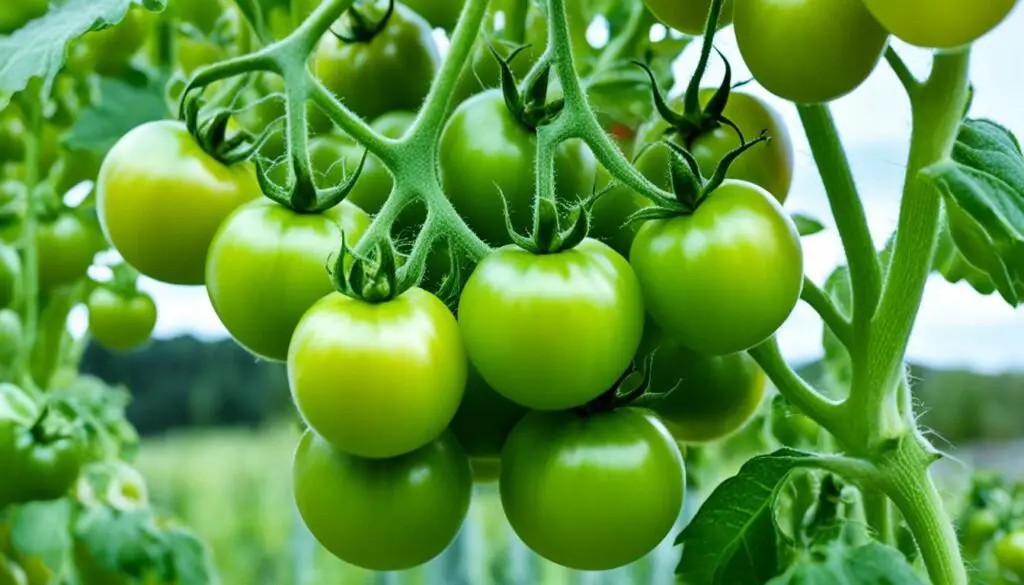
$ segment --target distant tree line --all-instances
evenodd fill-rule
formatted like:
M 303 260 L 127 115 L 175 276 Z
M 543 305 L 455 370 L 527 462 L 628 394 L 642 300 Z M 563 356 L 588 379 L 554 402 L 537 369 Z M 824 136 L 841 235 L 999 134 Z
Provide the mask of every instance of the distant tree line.
M 284 365 L 256 359 L 230 340 L 208 343 L 189 337 L 178 338 L 154 341 L 143 349 L 127 354 L 111 353 L 94 344 L 87 349 L 82 366 L 83 371 L 97 376 L 110 383 L 124 385 L 132 392 L 133 400 L 128 410 L 129 417 L 143 435 L 159 434 L 177 428 L 220 426 L 256 426 L 294 414 L 289 396 Z M 1024 410 L 1024 372 L 992 376 L 957 370 L 943 370 L 913 367 L 915 399 L 923 406 L 921 423 L 952 442 L 1006 439 L 1024 436 L 1021 414 Z M 812 381 L 820 374 L 819 364 L 811 363 L 800 369 Z

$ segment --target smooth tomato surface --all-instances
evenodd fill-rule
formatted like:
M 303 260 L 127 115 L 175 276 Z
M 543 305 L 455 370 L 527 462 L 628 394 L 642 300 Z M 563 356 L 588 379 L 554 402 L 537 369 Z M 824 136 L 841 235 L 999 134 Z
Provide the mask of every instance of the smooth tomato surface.
M 467 359 L 455 318 L 442 302 L 422 289 L 413 288 L 393 300 L 374 304 L 352 299 L 338 293 L 331 293 L 313 305 L 300 321 L 292 338 L 287 359 L 290 387 L 298 409 L 312 428 L 339 449 L 361 457 L 386 458 L 408 453 L 432 441 L 448 426 L 460 404 L 467 381 Z
M 285 361 L 292 335 L 301 317 L 314 303 L 335 290 L 326 266 L 339 254 L 343 232 L 348 245 L 355 245 L 370 224 L 370 217 L 355 205 L 347 201 L 321 214 L 298 214 L 265 198 L 242 206 L 226 219 L 211 243 L 206 270 L 206 284 L 213 307 L 227 330 L 247 350 L 266 359 Z
M 580 406 L 608 390 L 625 371 L 640 344 L 644 321 L 640 285 L 626 261 L 609 246 L 588 238 L 574 249 L 554 254 L 536 255 L 509 244 L 482 260 L 464 287 L 459 306 L 459 325 L 471 360 L 485 381 L 499 393 L 518 404 L 537 410 L 558 410 Z
M 93 338 L 103 346 L 118 351 L 126 351 L 139 347 L 149 339 L 154 329 L 157 318 L 157 308 L 152 298 L 147 294 L 142 293 L 130 298 L 123 298 L 107 288 L 99 287 L 90 294 L 87 303 L 89 315 L 89 329 Z
M 647 7 L 661 22 L 672 28 L 688 34 L 698 36 L 702 35 L 706 24 L 711 5 L 711 0 L 643 0 Z M 722 6 L 721 14 L 718 22 L 719 28 L 726 26 L 732 21 L 732 0 L 725 0 Z
M 107 237 L 128 263 L 145 275 L 162 282 L 183 285 L 203 285 L 208 248 L 219 226 L 230 213 L 243 204 L 261 196 L 253 165 L 245 163 L 227 167 L 203 151 L 188 132 L 184 124 L 176 121 L 156 121 L 139 126 L 121 138 L 106 156 L 100 171 L 97 187 L 97 204 L 101 225 Z
M 340 452 L 315 433 L 307 431 L 300 440 L 293 462 L 293 484 L 297 506 L 306 525 L 319 542 L 334 555 L 351 564 L 376 571 L 408 569 L 423 564 L 440 554 L 455 538 L 468 511 L 472 487 L 470 467 L 465 453 L 451 434 L 447 432 L 416 451 L 391 459 L 365 459 Z
M 489 387 L 474 367 L 470 364 L 465 393 L 458 410 L 449 427 L 474 462 L 474 475 L 477 475 L 477 468 L 486 466 L 476 463 L 477 459 L 494 460 L 499 458 L 503 446 L 508 435 L 519 420 L 526 414 L 528 410 L 502 396 Z
M 727 177 L 756 184 L 770 192 L 780 203 L 784 203 L 791 187 L 794 164 L 794 148 L 792 138 L 780 113 L 762 99 L 752 94 L 741 91 L 732 91 L 723 114 L 741 130 L 746 140 L 754 140 L 764 129 L 771 140 L 766 144 L 758 145 L 745 152 L 730 164 Z M 712 176 L 724 156 L 741 145 L 734 129 L 722 124 L 717 129 L 702 134 L 692 141 L 688 149 L 698 163 L 702 175 L 707 178 Z M 637 164 L 638 168 L 655 176 L 659 185 L 668 188 L 669 150 L 663 147 L 646 147 Z M 641 129 L 636 143 L 640 148 L 662 140 L 668 123 L 658 117 Z M 714 92 L 713 88 L 700 91 L 701 104 L 706 104 Z M 671 104 L 674 110 L 682 111 L 681 97 Z M 674 137 L 676 143 L 684 146 L 678 138 Z
M 607 570 L 633 562 L 650 552 L 667 536 L 680 514 L 684 494 L 685 474 L 682 456 L 666 428 L 651 414 L 639 409 L 624 408 L 589 416 L 571 412 L 535 412 L 526 416 L 513 430 L 503 450 L 499 483 L 503 509 L 517 535 L 534 551 L 552 562 L 580 570 Z
M 521 234 L 532 224 L 535 187 L 535 169 L 536 133 L 515 119 L 508 110 L 500 90 L 492 89 L 474 95 L 460 105 L 446 124 L 441 139 L 439 153 L 442 183 L 446 194 L 460 214 L 481 238 L 495 246 L 512 242 L 505 225 L 502 197 L 507 201 L 513 225 Z M 577 140 L 562 144 L 557 151 L 555 161 L 556 192 L 559 199 L 570 202 L 591 194 L 595 177 L 595 162 L 588 148 Z
M 994 549 L 994 553 L 997 561 L 1002 569 L 1015 575 L 1019 578 L 1024 577 L 1024 531 L 1020 530 L 1016 530 L 1005 535 L 996 542 Z
M 1017 0 L 988 0 L 984 1 L 944 0 L 863 0 L 865 4 L 877 20 L 895 36 L 911 44 L 931 48 L 952 48 L 972 42 L 987 33 L 1004 20 L 1017 3 Z
M 363 117 L 374 118 L 392 110 L 418 110 L 429 89 L 440 62 L 439 53 L 432 37 L 432 30 L 425 19 L 398 3 L 383 31 L 368 42 L 346 43 L 328 33 L 322 38 L 314 57 L 316 74 L 330 90 L 337 94 L 348 107 Z
M 61 286 L 72 284 L 84 277 L 95 256 L 102 248 L 99 235 L 84 224 L 82 220 L 72 213 L 62 213 L 54 219 L 40 222 L 37 229 L 36 239 L 39 257 L 39 285 L 42 290 L 46 290 Z
M 793 222 L 768 192 L 750 183 L 727 180 L 701 204 L 693 215 L 647 222 L 638 233 L 631 250 L 630 261 L 641 283 L 647 310 L 666 335 L 702 354 L 721 355 L 743 351 L 764 341 L 780 327 L 795 307 L 802 289 L 803 257 L 800 240 Z
M 851 92 L 863 82 L 875 68 L 887 45 L 888 33 L 874 18 L 861 0 L 735 0 L 734 25 L 738 47 L 753 76 L 763 87 L 782 98 L 799 103 L 817 103 L 830 101 Z
M 693 351 L 660 335 L 652 371 L 651 390 L 657 392 L 666 392 L 675 387 L 671 394 L 651 406 L 678 441 L 688 443 L 714 441 L 735 432 L 751 419 L 758 409 L 764 396 L 766 378 L 760 368 L 749 355 L 743 352 L 721 356 L 706 356 Z

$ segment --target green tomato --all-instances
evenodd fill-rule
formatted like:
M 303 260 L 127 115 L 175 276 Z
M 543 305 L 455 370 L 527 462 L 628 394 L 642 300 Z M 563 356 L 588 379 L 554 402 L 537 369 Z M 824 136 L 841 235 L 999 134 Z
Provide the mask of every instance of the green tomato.
M 101 346 L 118 351 L 128 351 L 139 347 L 149 339 L 156 325 L 157 315 L 156 304 L 148 294 L 140 293 L 129 298 L 125 298 L 105 287 L 98 287 L 90 295 L 87 302 L 89 317 L 89 329 L 92 336 Z
M 341 450 L 361 457 L 380 458 L 395 457 L 422 447 L 439 436 L 452 420 L 463 396 L 467 378 L 467 359 L 456 321 L 444 303 L 423 289 L 413 288 L 388 302 L 370 303 L 331 293 L 312 306 L 301 319 L 291 340 L 287 361 L 289 382 L 297 407 L 311 428 Z
M 91 265 L 95 255 L 103 249 L 98 234 L 91 229 L 74 213 L 67 212 L 59 214 L 55 219 L 41 221 L 37 227 L 36 242 L 38 249 L 39 268 L 38 273 L 39 288 L 45 291 L 58 287 L 73 284 L 86 276 L 86 272 Z
M 738 48 L 755 79 L 766 89 L 780 97 L 798 103 L 819 103 L 833 100 L 853 91 L 870 75 L 887 47 L 888 33 L 874 18 L 864 5 L 863 0 L 735 0 L 734 25 Z
M 157 121 L 141 125 L 123 136 L 107 154 L 100 171 L 97 188 L 97 204 L 101 225 L 106 236 L 127 262 L 144 275 L 169 284 L 203 285 L 208 248 L 219 226 L 229 214 L 243 204 L 260 196 L 261 192 L 252 163 L 242 163 L 228 167 L 204 152 L 182 123 L 175 121 Z
M 374 118 L 392 110 L 418 110 L 427 94 L 441 60 L 429 25 L 424 19 L 401 4 L 397 4 L 383 31 L 368 42 L 346 43 L 330 34 L 324 35 L 316 51 L 314 59 L 316 74 L 330 90 L 337 94 L 352 111 L 366 118 Z
M 522 234 L 533 222 L 533 206 L 535 191 L 535 169 L 536 133 L 516 120 L 508 110 L 500 90 L 487 90 L 468 99 L 456 109 L 443 130 L 439 152 L 442 183 L 446 194 L 458 212 L 482 239 L 498 246 L 512 242 L 506 228 L 502 195 L 508 204 L 513 226 Z M 571 202 L 591 194 L 595 178 L 595 163 L 589 149 L 579 141 L 564 142 L 557 150 L 555 160 L 556 193 L 560 199 Z
M 48 5 L 48 0 L 14 0 L 5 4 L 4 9 L 0 11 L 0 35 L 8 35 L 21 28 L 31 21 L 41 17 L 47 13 Z
M 472 484 L 469 461 L 456 440 L 447 432 L 415 451 L 392 459 L 364 459 L 338 451 L 322 437 L 308 431 L 301 438 L 294 456 L 293 471 L 294 493 L 298 509 L 306 525 L 319 542 L 330 552 L 347 563 L 376 571 L 408 569 L 426 563 L 441 553 L 455 538 L 467 514 L 471 498 Z
M 651 389 L 656 392 L 672 392 L 651 407 L 678 441 L 686 443 L 710 442 L 728 436 L 744 426 L 755 414 L 763 399 L 766 379 L 756 362 L 747 353 L 737 353 L 720 356 L 706 356 L 695 352 L 667 338 L 662 338 L 657 347 L 652 368 Z
M 309 150 L 314 170 L 317 174 L 316 181 L 319 186 L 326 187 L 339 185 L 357 169 L 364 153 L 364 148 L 346 136 L 335 134 L 324 134 L 310 140 Z M 366 162 L 358 179 L 346 199 L 372 214 L 378 213 L 391 192 L 393 185 L 393 177 L 378 157 L 372 154 L 367 156 Z M 383 135 L 390 138 L 400 138 L 415 118 L 412 112 L 397 111 L 388 113 L 374 120 L 371 126 Z
M 743 91 L 732 91 L 723 114 L 741 130 L 746 140 L 755 138 L 764 130 L 771 139 L 767 144 L 755 146 L 738 157 L 729 167 L 727 177 L 756 184 L 767 190 L 781 203 L 785 202 L 791 187 L 794 167 L 794 148 L 792 138 L 780 113 L 759 97 Z M 722 124 L 716 129 L 703 133 L 692 140 L 688 148 L 698 164 L 703 177 L 711 177 L 724 156 L 741 145 L 734 129 Z M 655 175 L 658 185 L 668 189 L 667 170 L 669 166 L 669 151 L 663 147 L 649 147 L 640 156 L 637 166 L 646 174 Z M 669 125 L 659 117 L 640 129 L 636 143 L 640 147 L 660 141 Z M 705 89 L 700 92 L 700 102 L 705 105 L 714 93 L 715 89 Z M 683 108 L 681 97 L 672 103 L 673 109 L 679 111 Z M 685 146 L 677 137 L 672 140 L 681 146 Z
M 169 12 L 178 20 L 191 24 L 204 34 L 208 35 L 213 32 L 224 11 L 224 6 L 220 0 L 171 0 L 168 4 Z
M 0 312 L 0 370 L 13 364 L 19 355 L 22 341 L 23 332 L 21 319 L 18 313 L 10 309 L 2 309 Z
M 458 409 L 449 427 L 473 461 L 474 476 L 486 475 L 487 467 L 482 461 L 493 461 L 499 458 L 507 436 L 516 424 L 528 411 L 524 408 L 502 396 L 489 387 L 474 367 L 470 364 L 465 393 Z
M 244 205 L 227 218 L 213 239 L 207 260 L 206 283 L 211 302 L 221 321 L 238 343 L 257 356 L 276 361 L 285 361 L 292 334 L 303 315 L 314 303 L 335 290 L 326 266 L 339 254 L 343 232 L 347 245 L 354 245 L 370 225 L 370 217 L 355 205 L 347 201 L 321 214 L 298 214 L 265 198 Z
M 186 77 L 191 77 L 194 72 L 201 67 L 227 59 L 227 51 L 220 45 L 205 39 L 195 39 L 182 35 L 177 38 L 177 61 L 180 68 Z
M 427 20 L 431 25 L 449 31 L 453 30 L 457 22 L 465 0 L 404 0 L 404 4 Z
M 129 9 L 121 22 L 113 26 L 88 33 L 82 37 L 69 56 L 69 66 L 79 71 L 93 71 L 105 76 L 120 76 L 126 72 L 132 58 L 144 45 L 153 23 L 153 13 L 140 6 L 136 6 Z
M 820 431 L 820 425 L 811 418 L 800 412 L 789 412 L 778 418 L 772 420 L 772 435 L 784 445 L 795 448 L 816 445 Z
M 913 45 L 930 48 L 951 48 L 968 44 L 989 32 L 1004 20 L 1016 4 L 1018 0 L 994 0 L 967 2 L 960 0 L 902 0 L 898 2 L 887 0 L 864 0 L 864 3 L 878 21 L 895 36 Z
M 710 355 L 723 355 L 747 350 L 769 338 L 790 315 L 800 297 L 803 279 L 803 257 L 801 244 L 795 225 L 776 200 L 764 189 L 747 182 L 726 180 L 691 215 L 647 222 L 638 233 L 631 250 L 630 261 L 641 283 L 647 310 L 666 335 L 695 351 Z
M 993 510 L 986 508 L 973 510 L 968 517 L 963 527 L 960 537 L 966 551 L 972 554 L 977 554 L 987 542 L 993 539 L 999 530 L 1000 520 L 998 516 Z
M 16 303 L 20 298 L 22 274 L 21 258 L 16 249 L 12 246 L 0 242 L 0 309 L 9 307 Z
M 999 566 L 1005 571 L 1014 574 L 1019 579 L 1024 579 L 1024 531 L 1018 530 L 1005 535 L 996 542 L 994 549 L 994 553 Z
M 640 343 L 644 322 L 640 285 L 625 259 L 606 245 L 588 238 L 574 249 L 552 254 L 536 255 L 510 244 L 481 260 L 463 289 L 458 310 L 460 328 L 471 360 L 485 381 L 497 392 L 520 405 L 536 410 L 561 410 L 583 405 L 611 388 L 628 367 Z
M 704 31 L 711 5 L 711 0 L 644 0 L 645 6 L 665 25 L 690 35 L 701 36 Z M 724 0 L 718 23 L 720 29 L 726 26 L 732 21 L 732 0 Z
M 513 42 L 508 39 L 508 28 L 492 32 L 491 42 L 501 55 L 509 55 L 514 48 L 526 45 L 510 63 L 510 67 L 517 80 L 523 79 L 544 51 L 547 41 L 546 21 L 538 8 L 531 4 L 528 10 L 522 42 Z M 500 88 L 500 66 L 486 42 L 481 38 L 475 44 L 468 64 L 461 73 L 450 104 L 453 108 L 473 95 L 489 89 Z M 491 2 L 491 13 L 500 10 L 496 0 Z
M 514 531 L 532 550 L 548 560 L 578 570 L 608 570 L 636 561 L 661 543 L 678 519 L 683 501 L 685 481 L 684 461 L 669 432 L 652 414 L 632 407 L 586 416 L 571 411 L 530 413 L 515 427 L 503 449 L 499 484 L 502 506 Z
M 639 209 L 652 205 L 649 200 L 630 188 L 618 183 L 596 201 L 591 210 L 590 236 L 608 245 L 621 255 L 628 256 L 633 241 L 640 226 L 638 222 L 628 222 L 629 217 Z M 598 192 L 602 191 L 613 179 L 609 172 L 599 164 L 596 171 Z M 657 183 L 663 178 L 664 172 L 656 175 L 652 173 L 649 179 Z

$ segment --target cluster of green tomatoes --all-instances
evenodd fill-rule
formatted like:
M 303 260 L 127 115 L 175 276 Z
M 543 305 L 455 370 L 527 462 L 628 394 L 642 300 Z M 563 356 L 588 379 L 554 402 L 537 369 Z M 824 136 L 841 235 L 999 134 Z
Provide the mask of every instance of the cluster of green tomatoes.
M 331 552 L 350 563 L 375 570 L 397 570 L 423 564 L 443 551 L 458 533 L 468 509 L 473 483 L 497 480 L 505 513 L 517 535 L 535 552 L 565 566 L 587 570 L 609 569 L 637 560 L 663 541 L 680 514 L 686 481 L 680 444 L 720 439 L 748 422 L 763 400 L 765 377 L 746 351 L 769 339 L 788 317 L 803 291 L 803 254 L 797 229 L 781 206 L 789 192 L 793 167 L 793 145 L 777 112 L 751 92 L 733 91 L 719 116 L 730 124 L 688 125 L 671 101 L 622 148 L 642 174 L 680 200 L 661 208 L 612 180 L 581 142 L 562 143 L 555 155 L 555 201 L 571 206 L 596 187 L 609 187 L 589 211 L 589 234 L 563 246 L 526 246 L 511 233 L 533 225 L 538 108 L 520 107 L 536 94 L 498 90 L 496 75 L 478 75 L 454 106 L 440 139 L 438 176 L 446 196 L 470 228 L 495 249 L 473 268 L 452 308 L 429 287 L 437 258 L 427 261 L 427 277 L 420 285 L 382 295 L 360 294 L 344 284 L 371 261 L 345 256 L 342 244 L 355 248 L 391 192 L 394 182 L 385 165 L 371 156 L 344 202 L 323 212 L 299 212 L 263 197 L 255 167 L 250 161 L 226 165 L 203 149 L 183 122 L 150 122 L 129 132 L 110 150 L 99 172 L 97 202 L 103 232 L 130 265 L 150 278 L 177 285 L 206 285 L 214 309 L 231 335 L 256 356 L 286 363 L 292 396 L 308 428 L 295 451 L 293 473 L 297 505 L 310 531 Z M 954 35 L 918 37 L 902 12 L 881 1 L 838 0 L 827 9 L 814 2 L 734 0 L 722 15 L 735 23 L 740 48 L 757 80 L 772 92 L 798 103 L 829 101 L 854 89 L 877 65 L 891 30 L 910 41 L 947 47 L 971 40 Z M 403 135 L 441 63 L 426 19 L 399 3 L 383 28 L 348 39 L 327 33 L 312 57 L 313 72 L 350 108 L 386 137 Z M 310 113 L 310 157 L 320 188 L 340 184 L 362 150 L 322 117 Z M 649 9 L 668 25 L 692 33 L 702 30 L 708 1 L 648 2 Z M 728 155 L 764 133 L 772 139 L 749 149 L 728 166 L 725 180 L 708 182 Z M 400 217 L 395 228 L 416 231 L 423 216 Z M 283 111 L 258 100 L 263 113 L 279 117 Z M 714 88 L 700 92 L 701 107 L 713 102 Z M 238 125 L 268 125 L 239 115 Z M 793 69 L 796 54 L 814 63 Z M 804 26 L 816 12 L 820 27 Z

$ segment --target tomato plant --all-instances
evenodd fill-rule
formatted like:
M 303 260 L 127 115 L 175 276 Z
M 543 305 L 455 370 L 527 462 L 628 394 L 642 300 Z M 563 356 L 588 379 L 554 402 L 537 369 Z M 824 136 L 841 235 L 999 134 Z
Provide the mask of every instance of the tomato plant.
M 349 563 L 374 570 L 400 570 L 423 564 L 441 553 L 455 537 L 468 511 L 472 482 L 468 459 L 456 440 L 448 432 L 411 452 L 392 459 L 364 459 L 338 451 L 326 440 L 312 432 L 306 432 L 300 441 L 294 457 L 294 486 L 298 508 L 309 529 L 325 548 Z
M 582 405 L 610 388 L 632 360 L 643 332 L 643 307 L 638 282 L 626 260 L 605 245 L 593 240 L 586 240 L 576 248 L 558 253 L 537 255 L 511 244 L 486 257 L 477 267 L 464 288 L 459 304 L 459 324 L 470 359 L 485 381 L 501 395 L 531 409 L 559 410 Z M 572 338 L 563 337 L 571 330 Z
M 238 343 L 259 358 L 285 362 L 291 396 L 306 427 L 293 459 L 294 495 L 302 520 L 324 548 L 348 563 L 378 572 L 413 568 L 442 554 L 466 518 L 473 481 L 497 480 L 502 509 L 519 538 L 548 561 L 581 570 L 609 570 L 638 560 L 671 536 L 687 492 L 676 581 L 704 585 L 868 583 L 968 585 L 964 553 L 987 579 L 1019 580 L 1021 498 L 974 488 L 957 534 L 930 468 L 938 452 L 920 426 L 906 360 L 927 282 L 934 271 L 1017 306 L 1024 302 L 1021 245 L 1024 154 L 1007 128 L 971 117 L 971 45 L 1006 18 L 1016 2 L 970 3 L 862 0 L 540 0 L 213 2 L 175 0 L 160 14 L 157 2 L 20 3 L 0 15 L 0 83 L 0 384 L 0 467 L 18 472 L 0 486 L 0 541 L 0 575 L 80 582 L 214 583 L 209 572 L 182 578 L 179 567 L 203 567 L 198 544 L 138 546 L 127 534 L 125 505 L 164 538 L 170 534 L 146 502 L 142 480 L 123 477 L 132 433 L 113 389 L 76 373 L 86 338 L 116 350 L 137 347 L 152 331 L 157 303 L 138 290 L 140 274 L 171 285 L 204 286 L 219 319 Z M 857 90 L 884 58 L 905 91 L 910 114 L 909 157 L 893 235 L 875 234 L 828 103 Z M 794 106 L 802 129 L 791 128 L 778 109 L 731 76 L 705 80 L 719 30 L 731 24 L 750 80 Z M 779 333 L 802 300 L 825 328 L 821 367 L 798 371 L 786 359 Z M 830 219 L 786 212 L 799 134 L 819 172 Z M 839 266 L 820 284 L 804 272 L 804 253 L 825 229 L 843 246 Z M 24 522 L 41 501 L 69 511 L 44 551 L 26 545 Z M 930 48 L 928 75 L 918 76 L 889 37 Z M 70 335 L 69 316 L 81 304 L 88 306 L 90 338 Z M 693 74 L 675 65 L 691 42 L 701 49 Z M 432 25 L 450 34 L 439 46 Z M 118 538 L 102 519 L 114 515 Z M 868 129 L 884 116 L 858 119 Z M 660 88 L 684 89 L 670 100 Z
M 874 69 L 887 45 L 888 33 L 874 18 L 861 0 L 839 0 L 827 4 L 811 0 L 793 2 L 786 0 L 736 0 L 733 14 L 737 42 L 744 59 L 755 79 L 768 90 L 785 99 L 800 103 L 815 103 L 833 100 L 850 92 L 860 85 Z
M 684 464 L 681 456 L 666 428 L 651 415 L 630 408 L 586 416 L 571 412 L 537 412 L 527 415 L 513 430 L 504 448 L 499 483 L 503 508 L 515 532 L 527 545 L 547 559 L 569 567 L 584 570 L 602 570 L 618 567 L 639 559 L 662 541 L 677 519 L 683 500 Z

